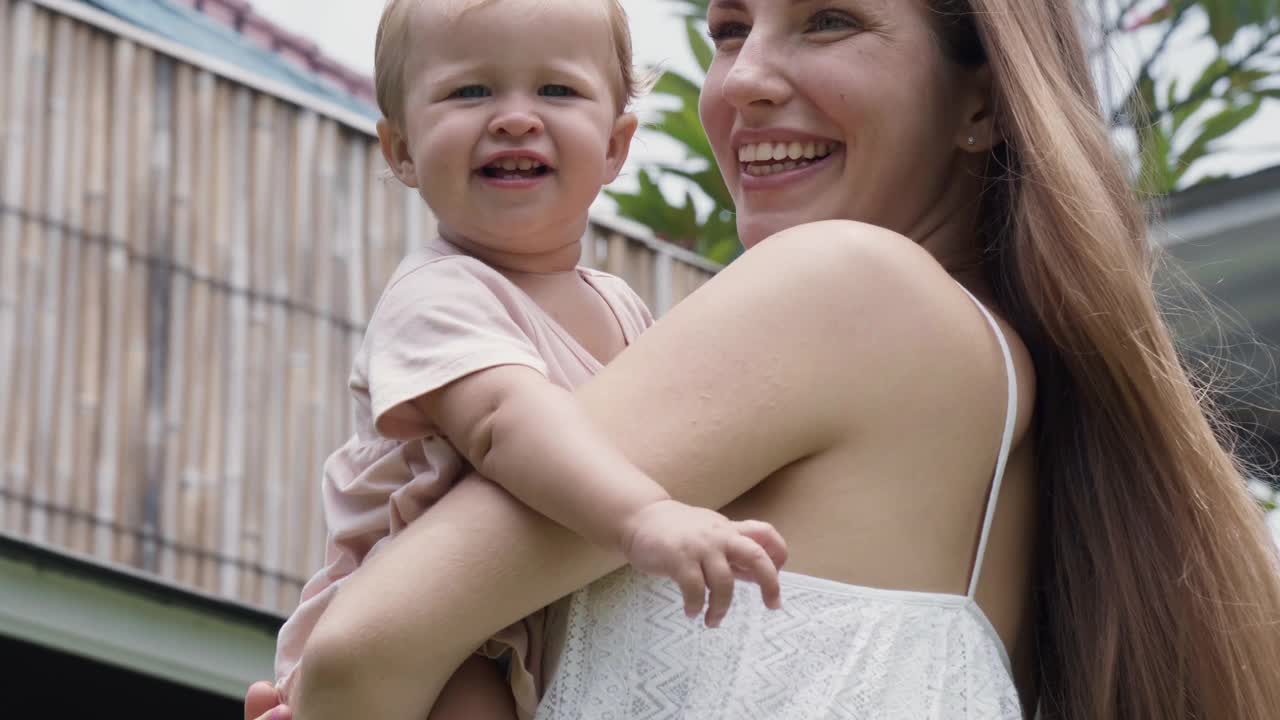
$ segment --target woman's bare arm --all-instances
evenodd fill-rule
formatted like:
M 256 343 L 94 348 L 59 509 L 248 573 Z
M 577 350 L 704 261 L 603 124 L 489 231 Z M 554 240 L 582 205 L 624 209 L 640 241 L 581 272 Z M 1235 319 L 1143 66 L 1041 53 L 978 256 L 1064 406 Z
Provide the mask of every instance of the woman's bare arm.
M 862 421 L 894 421 L 918 397 L 946 392 L 927 370 L 938 362 L 982 364 L 962 351 L 987 345 L 971 341 L 979 320 L 947 275 L 926 252 L 904 238 L 875 228 L 843 222 L 814 224 L 783 233 L 752 250 L 674 310 L 576 394 L 589 416 L 628 458 L 680 500 L 701 506 L 721 508 L 784 466 L 851 441 Z M 515 501 L 498 486 L 473 476 L 465 480 L 352 577 L 322 619 L 304 653 L 294 705 L 303 720 L 360 717 L 422 719 L 454 669 L 490 634 L 620 566 L 622 558 L 599 550 Z

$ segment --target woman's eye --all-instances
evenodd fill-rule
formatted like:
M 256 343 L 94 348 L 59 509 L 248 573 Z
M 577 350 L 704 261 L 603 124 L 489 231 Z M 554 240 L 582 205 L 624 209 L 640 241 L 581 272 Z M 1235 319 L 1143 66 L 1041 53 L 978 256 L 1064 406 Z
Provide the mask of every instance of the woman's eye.
M 539 90 L 540 95 L 548 97 L 572 97 L 577 95 L 578 93 L 568 86 L 556 84 L 543 85 Z
M 844 13 L 829 11 L 817 13 L 810 21 L 809 26 L 810 31 L 819 32 L 844 31 L 861 27 L 856 20 Z
M 450 94 L 450 98 L 469 99 L 474 99 L 486 97 L 492 95 L 488 87 L 477 85 L 463 86 Z
M 716 47 L 727 41 L 745 38 L 749 31 L 749 27 L 741 23 L 735 22 L 726 22 L 709 25 L 708 31 L 708 35 Z

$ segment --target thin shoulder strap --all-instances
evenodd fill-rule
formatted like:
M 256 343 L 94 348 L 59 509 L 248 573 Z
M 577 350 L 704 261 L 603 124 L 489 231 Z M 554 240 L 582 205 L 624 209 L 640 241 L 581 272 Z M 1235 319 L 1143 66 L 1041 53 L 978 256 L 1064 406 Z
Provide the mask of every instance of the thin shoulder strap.
M 1018 399 L 1016 373 L 1010 348 L 1004 333 L 987 307 L 965 288 L 961 287 L 983 314 L 994 332 L 1002 353 L 1007 381 L 1007 402 L 1004 428 L 998 457 L 988 497 L 979 541 L 967 594 L 970 599 L 975 598 L 995 512 L 1012 443 L 1016 424 Z

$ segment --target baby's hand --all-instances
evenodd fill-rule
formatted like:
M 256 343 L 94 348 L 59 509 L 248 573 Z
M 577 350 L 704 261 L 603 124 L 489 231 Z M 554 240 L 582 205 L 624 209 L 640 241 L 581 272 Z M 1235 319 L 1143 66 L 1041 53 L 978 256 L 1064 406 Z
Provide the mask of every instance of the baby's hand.
M 668 576 L 677 582 L 684 596 L 686 614 L 692 619 L 700 613 L 709 592 L 705 622 L 708 627 L 717 627 L 728 611 L 736 578 L 757 583 L 761 588 L 765 606 L 776 610 L 781 604 L 778 571 L 786 561 L 786 542 L 770 524 L 759 521 L 731 521 L 720 513 L 671 500 L 665 500 L 645 506 L 627 520 L 623 549 L 631 565 L 643 573 Z

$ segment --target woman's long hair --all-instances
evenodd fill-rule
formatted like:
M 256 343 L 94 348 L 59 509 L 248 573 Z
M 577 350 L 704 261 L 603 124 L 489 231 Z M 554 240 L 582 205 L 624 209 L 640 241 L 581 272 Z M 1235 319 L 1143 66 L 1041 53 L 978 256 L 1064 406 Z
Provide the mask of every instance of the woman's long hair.
M 992 174 L 984 199 L 983 238 L 987 245 L 989 274 L 1005 312 L 1031 348 L 1039 379 L 1036 435 L 1042 537 L 1037 568 L 1037 678 L 1046 718 L 1075 720 L 1180 719 L 1274 720 L 1280 713 L 1280 561 L 1235 459 L 1215 435 L 1199 393 L 1180 362 L 1153 289 L 1156 262 L 1142 209 L 1101 115 L 1073 3 L 1065 0 L 928 0 L 937 15 L 944 54 L 966 66 L 990 65 L 997 97 L 997 122 L 1004 141 L 992 152 Z

